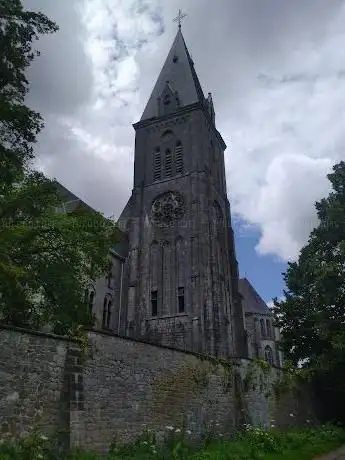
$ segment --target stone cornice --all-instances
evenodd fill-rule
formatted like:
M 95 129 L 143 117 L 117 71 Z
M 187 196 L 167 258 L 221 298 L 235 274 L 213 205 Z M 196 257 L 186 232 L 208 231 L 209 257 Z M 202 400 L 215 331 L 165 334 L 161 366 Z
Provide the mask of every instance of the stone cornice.
M 201 103 L 197 102 L 197 103 L 184 107 L 178 109 L 178 111 L 171 114 L 166 115 L 152 118 L 151 119 L 143 120 L 133 124 L 134 129 L 137 130 L 141 128 L 147 128 L 151 130 L 161 129 L 163 127 L 167 128 L 173 126 L 177 124 L 184 123 L 188 118 L 188 114 L 196 110 L 201 110 L 205 116 L 212 130 L 222 146 L 223 150 L 226 150 L 227 146 L 221 135 L 215 126 L 206 108 Z

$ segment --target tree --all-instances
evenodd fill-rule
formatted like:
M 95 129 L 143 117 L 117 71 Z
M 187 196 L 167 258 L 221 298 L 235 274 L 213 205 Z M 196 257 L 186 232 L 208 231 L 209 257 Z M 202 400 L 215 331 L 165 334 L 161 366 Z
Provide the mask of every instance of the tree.
M 20 0 L 0 0 L 0 123 L 0 196 L 4 188 L 23 178 L 24 171 L 33 156 L 33 145 L 36 141 L 36 136 L 43 127 L 43 121 L 40 115 L 23 104 L 28 91 L 28 83 L 25 73 L 30 64 L 39 53 L 32 48 L 32 42 L 38 39 L 40 34 L 45 34 L 57 31 L 58 27 L 43 14 L 24 10 Z
M 332 190 L 328 197 L 315 204 L 320 224 L 311 232 L 308 243 L 301 251 L 298 261 L 294 263 L 289 263 L 284 278 L 286 285 L 285 300 L 280 301 L 275 300 L 275 311 L 277 319 L 277 326 L 281 328 L 282 336 L 281 346 L 285 356 L 296 365 L 298 364 L 312 372 L 317 383 L 319 390 L 338 398 L 338 408 L 341 400 L 345 403 L 345 241 L 345 163 L 341 162 L 333 167 L 333 172 L 327 176 L 331 183 Z M 336 411 L 334 404 L 332 410 Z
M 84 292 L 90 280 L 96 279 L 106 273 L 109 267 L 109 250 L 118 240 L 119 233 L 116 224 L 84 206 L 68 214 L 60 214 L 55 211 L 62 199 L 55 183 L 31 168 L 31 161 L 34 157 L 34 146 L 37 135 L 43 127 L 43 121 L 40 115 L 25 105 L 25 97 L 29 89 L 25 73 L 32 60 L 39 54 L 32 49 L 32 43 L 43 33 L 57 32 L 57 26 L 41 13 L 24 11 L 20 0 L 0 0 L 0 151 L 0 320 L 10 324 L 38 329 L 49 323 L 55 332 L 64 334 L 78 326 L 92 326 L 93 316 L 84 302 Z
M 3 256 L 0 263 L 0 313 L 2 321 L 18 326 L 38 329 L 49 323 L 56 333 L 67 333 L 69 329 L 77 325 L 92 326 L 93 320 L 92 314 L 84 301 L 84 293 L 90 281 L 96 279 L 109 271 L 109 248 L 118 241 L 118 233 L 115 224 L 98 213 L 92 212 L 83 206 L 68 214 L 57 214 L 54 209 L 61 204 L 55 184 L 37 172 L 31 172 L 15 191 L 11 190 L 2 201 L 2 219 L 4 224 L 0 232 L 0 245 Z

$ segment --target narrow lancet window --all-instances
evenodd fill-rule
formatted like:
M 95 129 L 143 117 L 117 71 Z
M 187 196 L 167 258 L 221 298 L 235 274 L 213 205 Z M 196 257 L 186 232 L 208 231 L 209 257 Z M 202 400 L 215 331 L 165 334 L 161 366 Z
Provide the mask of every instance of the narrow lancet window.
M 113 287 L 113 276 L 111 272 L 109 272 L 106 278 L 107 282 L 107 285 L 108 289 L 112 289 Z
M 106 328 L 107 312 L 108 298 L 106 297 L 104 297 L 103 308 L 102 326 L 103 330 L 104 329 Z
M 112 310 L 112 301 L 109 299 L 107 307 L 107 316 L 106 325 L 107 329 L 110 329 L 111 318 Z
M 185 298 L 184 289 L 183 287 L 179 287 L 178 290 L 178 309 L 179 313 L 184 313 L 185 311 Z
M 267 319 L 266 322 L 266 326 L 267 336 L 268 338 L 272 338 L 271 324 L 270 320 Z
M 180 237 L 176 239 L 175 248 L 175 256 L 176 278 L 176 282 L 177 300 L 177 304 L 175 308 L 180 313 L 184 312 L 185 304 L 184 294 L 185 278 L 186 261 L 185 254 L 184 240 Z
M 273 352 L 271 348 L 272 347 L 266 346 L 264 352 L 265 360 L 271 365 L 273 365 Z
M 151 292 L 151 312 L 152 316 L 157 316 L 158 312 L 158 294 L 157 290 Z

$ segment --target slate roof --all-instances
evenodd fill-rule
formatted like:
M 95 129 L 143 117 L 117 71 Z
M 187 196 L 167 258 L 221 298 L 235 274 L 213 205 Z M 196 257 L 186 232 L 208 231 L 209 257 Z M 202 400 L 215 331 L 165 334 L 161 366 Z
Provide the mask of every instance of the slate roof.
M 57 189 L 62 201 L 64 204 L 64 211 L 68 213 L 72 212 L 78 208 L 82 207 L 86 207 L 90 212 L 96 212 L 96 210 L 91 207 L 71 192 L 65 187 L 57 181 L 55 179 L 54 184 Z M 128 251 L 128 239 L 126 234 L 120 229 L 119 235 L 121 240 L 113 246 L 112 250 L 118 255 L 122 258 L 126 258 Z
M 186 46 L 180 27 L 176 36 L 153 90 L 142 116 L 140 120 L 145 120 L 158 116 L 158 105 L 157 100 L 161 95 L 168 81 L 173 91 L 177 91 L 181 106 L 186 106 L 198 102 L 205 104 L 205 98 L 198 78 L 194 66 L 193 61 Z
M 267 305 L 254 288 L 247 278 L 239 279 L 239 291 L 243 298 L 242 303 L 245 313 L 268 314 L 272 314 L 272 312 Z
M 81 207 L 85 207 L 91 211 L 96 211 L 88 205 L 70 191 L 65 187 L 57 181 L 55 179 L 54 184 L 58 191 L 60 197 L 64 204 L 64 209 L 67 213 L 75 211 L 77 208 Z

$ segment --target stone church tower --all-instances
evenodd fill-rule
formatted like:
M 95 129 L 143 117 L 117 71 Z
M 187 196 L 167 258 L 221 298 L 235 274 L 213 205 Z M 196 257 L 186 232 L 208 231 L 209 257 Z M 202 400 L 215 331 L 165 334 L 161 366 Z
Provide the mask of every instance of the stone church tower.
M 134 185 L 131 196 L 119 220 L 120 226 L 128 235 L 129 252 L 126 273 L 127 297 L 125 317 L 125 334 L 160 344 L 221 356 L 246 356 L 248 348 L 244 328 L 244 316 L 238 288 L 238 267 L 236 259 L 229 201 L 227 197 L 224 161 L 225 143 L 215 124 L 215 114 L 211 94 L 205 98 L 190 55 L 179 27 L 176 37 L 141 118 L 134 126 L 136 132 L 134 174 Z

